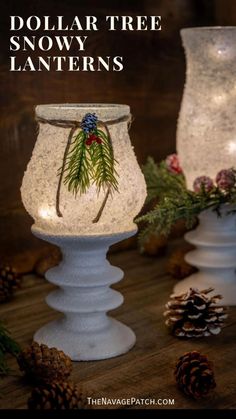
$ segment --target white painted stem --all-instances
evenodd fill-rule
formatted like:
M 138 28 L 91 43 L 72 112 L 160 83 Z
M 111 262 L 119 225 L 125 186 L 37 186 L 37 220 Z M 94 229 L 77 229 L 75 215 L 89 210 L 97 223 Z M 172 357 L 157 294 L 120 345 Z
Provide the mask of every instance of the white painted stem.
M 181 293 L 187 291 L 191 286 L 200 289 L 205 289 L 209 287 L 214 287 L 214 292 L 219 293 L 223 296 L 222 304 L 229 305 L 236 305 L 236 218 L 236 214 L 228 214 L 228 210 L 232 211 L 232 207 L 225 206 L 220 217 L 211 210 L 204 211 L 200 214 L 198 227 L 185 235 L 186 240 L 190 243 L 196 246 L 196 249 L 191 251 L 186 254 L 185 259 L 188 263 L 198 268 L 199 272 L 193 274 L 187 278 L 179 282 L 174 288 L 174 293 Z
M 104 359 L 120 355 L 131 349 L 135 343 L 136 338 L 132 330 L 123 324 L 107 315 L 106 312 L 120 306 L 123 302 L 123 295 L 109 287 L 123 278 L 123 271 L 111 265 L 106 258 L 107 251 L 111 245 L 133 235 L 137 231 L 132 231 L 118 234 L 98 236 L 59 236 L 47 234 L 33 226 L 32 231 L 36 236 L 59 246 L 62 250 L 63 260 L 58 266 L 47 271 L 46 276 L 48 281 L 60 287 L 48 295 L 46 299 L 48 306 L 65 314 L 62 318 L 46 325 L 36 332 L 34 338 L 37 342 L 46 344 L 50 347 L 56 347 L 62 350 L 75 361 L 83 361 Z

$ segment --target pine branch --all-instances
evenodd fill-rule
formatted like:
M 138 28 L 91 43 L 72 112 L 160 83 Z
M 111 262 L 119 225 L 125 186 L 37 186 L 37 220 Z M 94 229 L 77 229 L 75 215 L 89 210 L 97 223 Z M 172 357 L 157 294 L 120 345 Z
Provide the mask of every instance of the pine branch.
M 112 146 L 107 135 L 101 130 L 95 130 L 94 132 L 101 141 L 100 143 L 95 141 L 91 144 L 87 144 L 88 140 L 88 136 L 84 131 L 80 131 L 73 141 L 71 149 L 68 154 L 64 171 L 66 175 L 64 179 L 64 184 L 68 186 L 68 190 L 73 192 L 76 196 L 78 192 L 81 194 L 86 193 L 92 181 L 97 185 L 98 194 L 102 188 L 109 188 L 110 191 L 114 190 L 118 191 L 118 184 L 117 177 L 118 175 L 114 167 L 116 162 L 114 158 Z
M 215 188 L 210 195 L 203 191 L 198 194 L 183 188 L 182 191 L 177 193 L 167 191 L 166 196 L 156 205 L 154 209 L 150 211 L 146 214 L 136 219 L 136 222 L 146 222 L 148 226 L 143 230 L 142 235 L 147 234 L 147 229 L 151 228 L 157 233 L 165 235 L 169 234 L 173 225 L 180 219 L 184 219 L 188 229 L 194 225 L 197 216 L 204 210 L 211 209 L 215 211 L 219 216 L 221 215 L 220 211 L 221 205 L 228 202 L 229 198 L 228 194 L 224 194 L 217 188 Z M 232 196 L 231 201 L 232 203 Z
M 7 353 L 16 356 L 18 355 L 21 349 L 17 342 L 16 342 L 10 337 L 9 333 L 2 323 L 0 323 L 0 375 L 5 375 L 9 372 L 9 368 L 6 361 L 5 356 Z
M 147 186 L 147 197 L 146 202 L 150 202 L 153 198 L 161 199 L 165 195 L 167 191 L 171 191 L 176 192 L 181 191 L 183 187 L 186 187 L 186 183 L 183 174 L 175 174 L 170 172 L 167 167 L 165 162 L 161 162 L 160 164 L 156 164 L 152 157 L 148 157 L 146 164 L 142 168 L 145 178 Z
M 197 216 L 204 210 L 210 209 L 216 212 L 218 216 L 221 216 L 221 206 L 225 204 L 236 205 L 236 172 L 233 168 L 219 172 L 215 186 L 211 179 L 203 176 L 196 179 L 199 184 L 197 189 L 195 185 L 195 191 L 188 190 L 186 185 L 185 178 L 179 169 L 176 159 L 177 155 L 171 155 L 167 160 L 157 165 L 152 158 L 149 157 L 146 164 L 143 169 L 147 185 L 148 195 L 148 200 L 156 198 L 158 203 L 152 210 L 135 220 L 137 223 L 142 222 L 146 223 L 146 227 L 141 231 L 139 238 L 141 245 L 150 232 L 166 235 L 170 233 L 172 226 L 180 219 L 185 220 L 186 228 L 191 228 L 194 224 Z M 235 211 L 229 206 L 228 214 Z
M 86 141 L 86 134 L 81 130 L 75 138 L 72 144 L 72 148 L 68 154 L 66 164 L 65 171 L 66 175 L 64 180 L 64 184 L 68 186 L 68 190 L 73 192 L 76 196 L 78 192 L 81 194 L 86 193 L 86 192 L 90 185 L 90 177 L 92 174 L 92 169 L 90 160 L 87 152 Z
M 118 191 L 118 182 L 116 178 L 118 175 L 114 167 L 115 161 L 113 154 L 112 146 L 107 135 L 103 131 L 98 129 L 96 133 L 102 141 L 101 143 L 94 143 L 92 147 L 90 148 L 91 152 L 90 157 L 91 155 L 91 160 L 94 171 L 94 182 L 96 185 L 99 193 L 102 187 L 104 188 L 107 187 L 111 191 L 113 190 Z

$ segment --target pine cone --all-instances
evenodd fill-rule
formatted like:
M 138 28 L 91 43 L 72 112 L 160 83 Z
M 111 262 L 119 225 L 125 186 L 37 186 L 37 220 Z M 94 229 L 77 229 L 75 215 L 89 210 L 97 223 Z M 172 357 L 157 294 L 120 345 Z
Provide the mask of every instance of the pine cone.
M 207 296 L 207 294 L 213 291 L 213 287 L 208 289 L 200 291 L 196 289 L 190 288 L 189 292 L 179 295 L 171 295 L 170 300 L 166 305 L 167 311 L 164 312 L 164 316 L 167 317 L 165 324 L 172 329 L 173 334 L 179 337 L 189 337 L 187 338 L 215 335 L 219 334 L 224 321 L 227 317 L 226 308 L 217 304 L 222 297 L 221 295 Z
M 171 229 L 170 236 L 168 237 L 173 238 L 179 238 L 184 236 L 184 234 L 189 230 L 186 227 L 186 223 L 184 219 L 179 219 L 179 220 L 175 222 Z
M 51 251 L 47 254 L 38 259 L 34 267 L 34 270 L 37 275 L 44 277 L 46 272 L 51 268 L 57 265 L 58 265 L 62 258 L 62 256 L 61 251 L 57 248 L 51 250 L 49 250 Z
M 167 244 L 167 238 L 162 235 L 161 235 L 154 233 L 150 233 L 141 244 L 141 253 L 146 254 L 150 256 L 153 256 L 163 254 L 166 248 Z
M 28 401 L 28 408 L 31 410 L 40 410 L 57 409 L 55 410 L 64 409 L 85 409 L 88 407 L 86 394 L 85 396 L 81 389 L 77 386 L 72 383 L 66 382 L 51 382 L 53 383 L 48 383 L 43 386 L 37 387 L 33 389 L 31 396 Z
M 43 344 L 39 345 L 37 342 L 33 342 L 32 345 L 28 346 L 24 351 L 22 351 L 18 357 L 18 363 L 21 371 L 24 371 L 27 376 L 37 382 L 61 381 L 67 378 L 70 374 L 72 370 L 72 363 L 70 358 L 61 351 L 55 348 L 50 348 Z
M 216 385 L 214 377 L 214 373 L 211 367 L 211 364 L 206 356 L 201 354 L 196 351 L 192 351 L 194 352 L 189 352 L 180 357 L 177 363 L 174 373 L 178 387 L 187 395 L 197 399 L 204 396 L 208 394 L 210 390 L 214 389 Z
M 180 249 L 174 252 L 170 257 L 168 263 L 167 270 L 169 274 L 173 277 L 177 279 L 183 279 L 187 277 L 196 272 L 197 272 L 197 268 L 190 265 L 185 261 L 185 257 L 186 253 L 191 249 L 189 248 L 183 248 L 185 249 Z
M 10 299 L 10 298 L 14 293 L 15 289 L 19 287 L 20 283 L 20 276 L 16 271 L 15 269 L 11 267 L 6 265 L 7 266 L 1 266 L 0 269 L 0 303 L 4 302 Z

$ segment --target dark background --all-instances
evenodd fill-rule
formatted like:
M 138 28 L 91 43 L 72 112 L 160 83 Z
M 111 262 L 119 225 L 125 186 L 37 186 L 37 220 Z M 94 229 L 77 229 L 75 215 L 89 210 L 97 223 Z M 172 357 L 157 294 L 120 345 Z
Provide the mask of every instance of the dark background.
M 49 0 L 45 1 L 29 0 L 8 0 L 1 3 L 1 46 L 0 69 L 1 75 L 0 156 L 0 260 L 38 244 L 29 231 L 32 221 L 23 208 L 20 196 L 20 187 L 24 171 L 31 154 L 36 138 L 34 118 L 34 106 L 41 103 L 88 102 L 128 103 L 135 118 L 131 132 L 131 137 L 139 162 L 143 163 L 148 155 L 153 155 L 157 161 L 175 150 L 175 139 L 176 123 L 184 84 L 185 64 L 179 31 L 183 27 L 215 25 L 236 25 L 236 0 L 121 0 L 117 1 L 105 0 L 93 1 L 85 0 Z M 103 27 L 98 32 L 84 33 L 90 37 L 85 55 L 97 56 L 118 55 L 124 56 L 125 69 L 121 72 L 38 72 L 9 72 L 9 59 L 10 15 L 19 15 L 25 18 L 31 15 L 41 16 L 46 15 L 54 16 L 63 15 L 69 24 L 74 16 L 96 15 L 101 23 L 108 14 L 117 15 L 162 15 L 162 31 L 109 32 Z M 24 35 L 22 30 L 18 35 Z M 48 55 L 54 55 L 51 50 Z

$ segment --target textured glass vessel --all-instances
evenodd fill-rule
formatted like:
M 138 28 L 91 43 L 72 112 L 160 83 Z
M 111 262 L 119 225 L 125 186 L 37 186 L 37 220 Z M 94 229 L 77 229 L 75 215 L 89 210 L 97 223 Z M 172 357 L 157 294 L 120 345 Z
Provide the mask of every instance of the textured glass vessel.
M 196 177 L 202 175 L 207 175 L 214 178 L 219 170 L 236 166 L 236 27 L 199 27 L 182 29 L 181 34 L 186 56 L 187 71 L 185 88 L 178 122 L 177 135 L 177 150 L 187 179 L 188 187 L 192 188 L 193 182 Z
M 199 176 L 205 175 L 215 179 L 217 174 L 220 170 L 236 167 L 236 27 L 215 27 L 203 28 L 199 27 L 180 30 L 186 54 L 187 68 L 186 83 L 178 122 L 177 135 L 177 149 L 186 178 L 188 188 L 192 190 L 194 180 Z M 194 250 L 190 251 L 185 258 L 187 262 L 198 268 L 198 272 L 179 282 L 173 290 L 177 293 L 187 292 L 190 287 L 201 289 L 211 288 L 223 296 L 223 304 L 228 305 L 236 305 L 236 218 L 234 213 L 228 213 L 236 208 L 226 205 L 221 208 L 221 218 L 211 209 L 204 211 L 200 214 L 198 227 L 185 235 L 186 240 L 195 246 Z
M 30 215 L 34 218 L 36 227 L 56 234 L 76 234 L 85 235 L 90 234 L 115 233 L 134 230 L 135 226 L 133 220 L 143 205 L 146 195 L 146 187 L 143 175 L 139 167 L 129 137 L 127 121 L 114 124 L 109 127 L 113 145 L 114 157 L 117 161 L 116 169 L 118 173 L 118 183 L 119 193 L 113 193 L 109 197 L 98 224 L 92 222 L 102 204 L 106 192 L 102 189 L 98 195 L 94 183 L 89 189 L 86 194 L 74 196 L 62 182 L 60 198 L 60 207 L 64 217 L 58 217 L 56 211 L 56 197 L 59 178 L 58 172 L 62 164 L 63 156 L 67 142 L 70 129 L 47 124 L 41 124 L 37 141 L 34 148 L 32 156 L 24 176 L 21 191 L 23 203 Z M 95 113 L 101 121 L 115 120 L 130 115 L 130 109 L 128 105 L 90 104 L 61 104 L 59 105 L 40 105 L 36 107 L 36 116 L 50 120 L 64 120 L 81 121 L 86 113 Z

